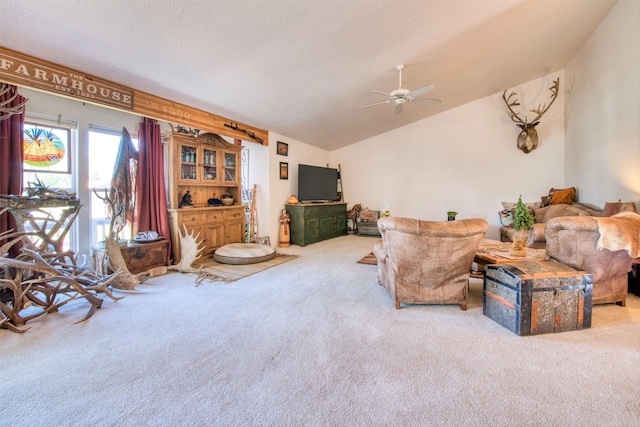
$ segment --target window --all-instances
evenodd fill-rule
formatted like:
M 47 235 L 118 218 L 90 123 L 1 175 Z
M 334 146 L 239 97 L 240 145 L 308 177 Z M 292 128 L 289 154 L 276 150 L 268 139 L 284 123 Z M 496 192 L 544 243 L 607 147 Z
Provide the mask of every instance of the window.
M 72 122 L 60 123 L 51 126 L 52 121 L 44 118 L 28 117 L 25 121 L 23 131 L 23 195 L 28 195 L 29 189 L 38 186 L 43 186 L 53 191 L 65 191 L 69 194 L 76 192 L 72 173 L 72 155 L 71 150 L 72 140 L 75 136 L 76 123 Z M 64 250 L 71 249 L 77 224 L 74 223 L 65 239 L 63 246 Z M 50 214 L 53 218 L 60 219 L 63 208 L 42 209 Z M 25 230 L 30 231 L 32 226 L 25 224 Z M 54 226 L 47 226 L 48 230 Z
M 95 194 L 94 189 L 102 198 L 109 189 L 122 135 L 121 131 L 107 129 L 94 126 L 90 126 L 88 143 L 89 149 L 89 163 L 88 167 L 89 173 L 89 189 L 91 193 L 90 203 L 91 221 L 91 245 L 95 247 L 101 241 L 105 240 L 109 230 L 108 206 Z M 124 239 L 130 239 L 132 230 L 129 223 L 121 232 L 119 238 Z M 132 136 L 133 145 L 138 149 L 138 140 Z
M 68 127 L 50 126 L 33 122 L 25 122 L 24 129 L 23 147 L 24 151 L 23 158 L 23 185 L 25 195 L 28 188 L 39 182 L 54 190 L 65 190 L 71 193 L 73 189 L 71 151 L 71 136 L 72 128 Z

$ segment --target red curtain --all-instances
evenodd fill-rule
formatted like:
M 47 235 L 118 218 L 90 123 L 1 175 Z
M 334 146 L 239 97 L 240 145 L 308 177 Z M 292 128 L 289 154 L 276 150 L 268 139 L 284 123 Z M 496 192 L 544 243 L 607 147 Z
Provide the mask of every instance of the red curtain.
M 25 113 L 23 109 L 21 114 L 15 114 L 8 117 L 4 116 L 0 117 L 0 194 L 7 194 L 22 195 L 23 164 L 22 160 L 23 156 L 23 130 Z M 18 94 L 12 102 L 8 100 L 18 92 L 16 86 L 10 86 L 10 90 L 0 96 L 0 105 L 6 108 L 17 106 L 27 100 Z M 0 232 L 16 228 L 15 220 L 11 214 L 6 213 L 0 216 Z M 17 244 L 12 247 L 9 255 L 13 257 L 18 255 L 21 244 Z M 4 244 L 7 240 L 0 240 L 0 245 Z
M 172 253 L 166 199 L 165 179 L 162 142 L 160 127 L 156 120 L 144 118 L 140 125 L 138 137 L 139 141 L 137 179 L 135 203 L 135 224 L 134 231 L 155 231 L 169 242 L 168 254 Z M 171 262 L 169 254 L 166 263 Z

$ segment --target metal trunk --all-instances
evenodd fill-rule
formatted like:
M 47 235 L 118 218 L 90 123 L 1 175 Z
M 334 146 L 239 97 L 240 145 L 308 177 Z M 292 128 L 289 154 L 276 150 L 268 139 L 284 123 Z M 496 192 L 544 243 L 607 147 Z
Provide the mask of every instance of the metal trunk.
M 593 279 L 591 274 L 555 261 L 523 261 L 510 264 L 485 265 L 483 314 L 487 316 L 518 335 L 531 335 L 567 331 L 591 327 Z

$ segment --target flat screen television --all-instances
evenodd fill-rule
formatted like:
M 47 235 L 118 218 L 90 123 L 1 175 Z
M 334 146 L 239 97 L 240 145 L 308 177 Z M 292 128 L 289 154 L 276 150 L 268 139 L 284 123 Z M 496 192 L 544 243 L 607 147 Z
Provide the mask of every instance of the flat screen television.
M 301 203 L 311 203 L 333 201 L 339 200 L 337 188 L 338 176 L 338 169 L 299 164 L 298 167 L 298 198 Z

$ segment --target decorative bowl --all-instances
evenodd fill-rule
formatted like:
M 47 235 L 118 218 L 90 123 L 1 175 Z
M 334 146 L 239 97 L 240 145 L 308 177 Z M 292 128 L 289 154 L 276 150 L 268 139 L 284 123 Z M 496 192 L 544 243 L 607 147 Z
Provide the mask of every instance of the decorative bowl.
M 233 204 L 234 203 L 234 199 L 232 198 L 223 198 L 221 199 L 222 203 L 226 206 L 229 206 Z

